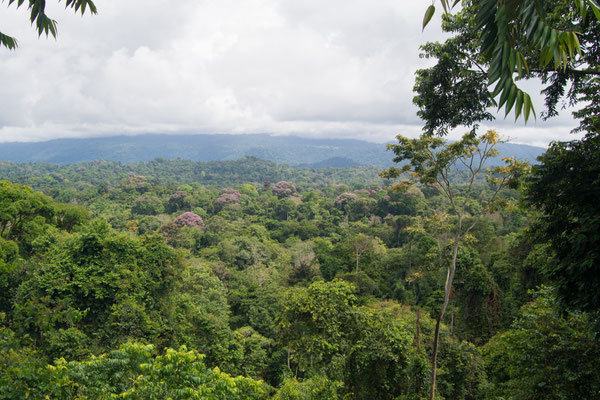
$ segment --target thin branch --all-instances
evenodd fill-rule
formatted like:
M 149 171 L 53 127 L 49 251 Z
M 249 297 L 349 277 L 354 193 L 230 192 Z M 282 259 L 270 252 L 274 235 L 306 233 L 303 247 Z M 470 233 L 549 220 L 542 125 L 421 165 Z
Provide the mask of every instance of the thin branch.
M 600 69 L 588 69 L 580 70 L 572 68 L 567 67 L 566 69 L 555 69 L 549 68 L 543 69 L 535 68 L 531 68 L 529 72 L 537 73 L 560 72 L 573 75 L 578 77 L 593 76 L 600 76 Z

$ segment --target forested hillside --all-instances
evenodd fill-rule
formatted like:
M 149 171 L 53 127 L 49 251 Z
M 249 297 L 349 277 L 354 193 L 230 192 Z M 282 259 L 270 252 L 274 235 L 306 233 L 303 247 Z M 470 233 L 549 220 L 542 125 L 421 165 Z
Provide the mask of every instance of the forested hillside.
M 456 221 L 449 200 L 438 186 L 423 184 L 402 191 L 368 169 L 314 171 L 290 168 L 249 158 L 236 162 L 200 165 L 180 160 L 132 164 L 98 162 L 59 167 L 48 164 L 2 164 L 0 190 L 0 371 L 0 398 L 122 398 L 325 399 L 416 399 L 426 397 L 430 383 L 430 360 L 437 313 L 444 297 L 444 284 Z M 600 360 L 600 351 L 591 317 L 577 312 L 557 313 L 552 290 L 539 270 L 550 258 L 543 245 L 536 245 L 528 229 L 532 214 L 516 207 L 521 195 L 507 187 L 497 194 L 505 206 L 485 213 L 459 247 L 453 292 L 441 328 L 438 362 L 438 392 L 446 399 L 529 398 L 537 393 L 561 393 L 562 398 L 587 398 L 583 394 L 598 393 L 600 378 L 594 365 Z M 475 218 L 494 194 L 487 183 L 475 181 L 466 219 Z M 453 182 L 460 196 L 467 196 L 465 183 L 457 173 Z
M 348 139 L 315 139 L 291 136 L 277 136 L 253 134 L 236 135 L 226 134 L 183 135 L 145 134 L 134 136 L 118 136 L 93 138 L 59 139 L 43 142 L 25 143 L 21 142 L 3 143 L 0 147 L 0 160 L 19 162 L 45 162 L 59 164 L 68 164 L 99 160 L 105 160 L 119 162 L 147 162 L 157 158 L 180 159 L 195 161 L 230 161 L 249 156 L 278 163 L 311 168 L 367 166 L 390 167 L 391 157 L 384 144 Z M 509 156 L 533 162 L 543 151 L 542 147 L 506 143 L 500 145 L 501 156 Z M 500 158 L 496 158 L 495 163 L 500 162 Z
M 25 133 L 35 138 L 62 132 L 146 132 L 148 127 L 171 127 L 171 132 L 187 132 L 196 124 L 211 130 L 210 118 L 248 136 L 159 136 L 56 140 L 39 144 L 11 143 L 0 148 L 0 341 L 0 399 L 355 400 L 600 400 L 600 7 L 597 0 L 441 1 L 428 4 L 422 22 L 424 29 L 441 5 L 445 39 L 420 46 L 428 68 L 417 70 L 413 98 L 424 131 L 417 138 L 400 135 L 387 146 L 352 140 L 320 140 L 249 135 L 262 121 L 281 122 L 290 133 L 304 126 L 317 135 L 341 128 L 382 129 L 402 121 L 386 99 L 396 97 L 397 69 L 380 68 L 377 59 L 404 58 L 405 44 L 381 41 L 399 21 L 378 5 L 320 8 L 307 3 L 307 9 L 254 11 L 261 1 L 233 16 L 228 8 L 201 34 L 192 29 L 202 24 L 194 17 L 192 26 L 174 19 L 183 36 L 168 36 L 168 28 L 146 23 L 169 47 L 127 46 L 120 36 L 117 47 L 71 41 L 68 59 L 58 46 L 45 55 L 7 61 L 2 75 L 24 70 L 33 76 L 8 83 L 8 112 L 0 115 L 0 132 Z M 481 129 L 496 118 L 493 107 L 526 122 L 558 116 L 561 106 L 574 106 L 580 139 L 552 143 L 523 157 L 493 129 Z M 359 46 L 362 56 L 335 58 L 336 69 L 290 57 L 294 69 L 278 68 L 278 75 L 258 62 L 282 46 L 284 59 L 303 46 L 278 35 L 293 25 L 298 39 L 308 31 L 313 47 L 327 44 L 315 58 L 327 58 Z M 250 47 L 236 31 L 219 32 L 222 15 L 235 27 L 245 20 L 269 20 L 268 37 L 278 36 L 277 47 L 264 45 L 253 27 Z M 44 0 L 29 0 L 27 14 L 37 33 L 56 36 L 57 22 L 45 14 Z M 232 68 L 246 96 L 236 97 L 235 82 L 223 74 L 212 97 L 194 85 L 213 86 L 208 71 Z M 521 80 L 536 78 L 543 84 L 544 110 L 538 116 L 531 96 L 521 88 Z M 356 19 L 359 29 L 321 32 L 307 30 L 313 13 L 321 26 Z M 95 65 L 95 55 L 72 56 L 89 47 L 94 52 L 108 52 L 113 63 L 131 53 L 138 63 Z M 65 0 L 66 8 L 81 13 L 97 13 L 93 0 Z M 254 57 L 226 58 L 213 65 L 209 61 L 238 47 Z M 172 73 L 166 60 L 193 66 L 191 74 Z M 17 50 L 17 39 L 0 32 L 0 47 Z M 355 86 L 372 73 L 383 86 Z M 61 77 L 54 91 L 43 85 L 44 79 Z M 445 139 L 456 128 L 466 132 L 459 141 Z M 91 81 L 103 87 L 101 96 L 87 91 Z M 242 79 L 259 71 L 270 81 Z M 102 108 L 104 94 L 120 102 Z M 42 59 L 44 76 L 32 73 Z M 6 4 L 18 9 L 26 2 L 10 0 Z M 370 37 L 371 21 L 383 22 Z M 102 36 L 118 26 L 107 22 Z M 200 43 L 202 34 L 218 40 Z M 125 90 L 111 92 L 111 83 Z

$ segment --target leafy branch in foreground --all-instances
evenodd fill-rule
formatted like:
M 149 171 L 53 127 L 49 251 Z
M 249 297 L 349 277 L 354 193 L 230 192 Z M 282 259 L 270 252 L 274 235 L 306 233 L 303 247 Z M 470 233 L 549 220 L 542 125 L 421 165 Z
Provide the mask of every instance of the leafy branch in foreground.
M 28 9 L 30 12 L 30 23 L 35 26 L 39 37 L 43 34 L 47 36 L 51 35 L 56 38 L 57 32 L 57 22 L 49 17 L 45 12 L 46 0 L 29 0 L 28 5 Z M 76 12 L 80 11 L 82 15 L 88 10 L 92 14 L 97 14 L 97 9 L 92 0 L 66 0 L 65 7 L 73 9 Z M 16 39 L 0 32 L 0 46 L 4 46 L 10 50 L 14 50 L 18 47 L 18 43 Z M 22 7 L 26 0 L 8 0 L 8 6 L 16 3 L 16 8 Z
M 547 19 L 544 0 L 503 1 L 491 0 L 473 0 L 472 4 L 476 9 L 475 30 L 481 32 L 480 55 L 488 62 L 487 73 L 489 85 L 495 85 L 492 95 L 493 99 L 499 97 L 498 108 L 504 107 L 507 116 L 514 107 L 516 119 L 522 114 L 526 122 L 532 114 L 535 118 L 535 110 L 530 96 L 516 85 L 515 80 L 529 75 L 530 68 L 526 60 L 526 53 L 532 51 L 537 52 L 539 68 L 543 70 L 551 64 L 555 70 L 566 70 L 570 60 L 574 59 L 582 51 L 578 36 L 581 34 L 581 27 L 573 24 L 564 28 L 553 27 Z M 580 19 L 585 20 L 588 13 L 593 13 L 600 22 L 600 7 L 595 0 L 570 0 Z M 440 0 L 445 14 L 448 15 L 460 1 Z M 431 4 L 426 11 L 423 20 L 423 29 L 429 23 L 435 12 L 435 5 Z M 467 6 L 472 2 L 465 2 Z

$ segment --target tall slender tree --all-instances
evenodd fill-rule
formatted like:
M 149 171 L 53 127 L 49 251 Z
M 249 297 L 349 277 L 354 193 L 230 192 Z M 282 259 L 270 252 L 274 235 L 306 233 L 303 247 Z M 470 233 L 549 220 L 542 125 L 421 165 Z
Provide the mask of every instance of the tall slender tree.
M 450 143 L 441 138 L 424 135 L 416 140 L 397 135 L 399 143 L 387 145 L 396 155 L 393 161 L 399 163 L 409 161 L 400 168 L 392 167 L 380 174 L 385 178 L 398 178 L 410 172 L 410 178 L 395 185 L 399 189 L 404 189 L 417 183 L 435 185 L 448 200 L 455 222 L 451 242 L 451 259 L 447 267 L 446 279 L 444 287 L 444 300 L 436 320 L 433 345 L 430 399 L 435 400 L 436 390 L 437 362 L 440 327 L 449 302 L 456 269 L 459 246 L 484 215 L 498 207 L 497 196 L 501 189 L 509 185 L 515 185 L 528 167 L 525 163 L 506 158 L 507 165 L 490 170 L 485 167 L 486 161 L 498 155 L 497 145 L 500 141 L 498 134 L 492 130 L 478 137 L 474 131 L 463 136 L 461 141 Z M 473 215 L 468 209 L 468 204 L 474 200 L 473 186 L 480 175 L 486 172 L 492 190 L 487 197 L 478 199 L 486 205 Z M 467 187 L 461 188 L 451 176 L 461 175 Z

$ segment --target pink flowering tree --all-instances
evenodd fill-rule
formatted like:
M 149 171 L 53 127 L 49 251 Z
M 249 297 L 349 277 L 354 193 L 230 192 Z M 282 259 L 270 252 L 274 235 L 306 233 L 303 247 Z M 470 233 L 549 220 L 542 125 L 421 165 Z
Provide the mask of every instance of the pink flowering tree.
M 136 191 L 140 193 L 144 193 L 148 191 L 150 187 L 148 180 L 145 176 L 130 174 L 128 177 L 123 179 L 120 183 L 121 188 L 129 192 Z
M 178 225 L 183 227 L 184 226 L 195 228 L 205 229 L 205 225 L 202 218 L 198 215 L 194 213 L 187 211 L 189 212 L 185 212 L 174 219 L 173 222 Z
M 279 197 L 280 198 L 289 197 L 296 193 L 296 188 L 294 184 L 290 182 L 286 181 L 280 181 L 273 185 L 272 190 L 273 194 Z
M 213 204 L 217 210 L 222 210 L 225 206 L 230 205 L 235 206 L 239 206 L 239 202 L 241 198 L 241 193 L 235 190 L 230 188 L 222 189 L 220 196 L 216 198 L 213 202 Z
M 337 196 L 334 203 L 336 207 L 341 208 L 342 208 L 347 204 L 357 199 L 358 197 L 355 193 L 346 192 Z

